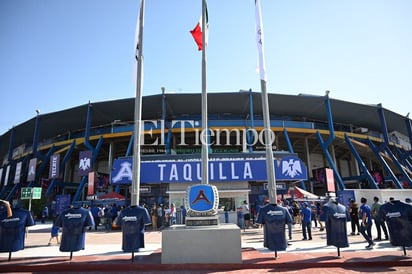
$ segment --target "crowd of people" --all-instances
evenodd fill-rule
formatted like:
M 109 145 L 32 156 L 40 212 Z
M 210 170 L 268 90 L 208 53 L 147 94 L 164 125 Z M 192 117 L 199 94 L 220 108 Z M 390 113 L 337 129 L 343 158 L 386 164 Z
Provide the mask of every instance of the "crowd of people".
M 347 210 L 347 221 L 350 222 L 350 232 L 347 236 L 362 235 L 367 243 L 366 248 L 370 249 L 374 246 L 376 241 L 389 240 L 390 236 L 385 221 L 378 217 L 378 213 L 382 204 L 378 197 L 374 196 L 372 205 L 368 205 L 368 199 L 363 197 L 360 200 L 360 206 L 354 199 L 350 199 L 349 204 L 346 206 Z M 284 200 L 277 200 L 277 204 L 288 209 L 293 221 L 292 224 L 288 224 L 288 238 L 292 241 L 292 229 L 299 226 L 302 231 L 302 240 L 312 240 L 312 228 L 319 228 L 319 231 L 325 231 L 325 216 L 323 210 L 324 201 L 316 201 L 304 202 Z M 242 205 L 238 208 L 238 225 L 243 229 L 253 227 L 254 223 L 247 222 L 247 215 L 250 211 L 245 200 Z M 254 214 L 258 215 L 259 209 L 269 203 L 269 199 L 265 199 L 264 204 L 256 207 Z M 406 197 L 405 203 L 412 205 L 412 200 Z M 372 228 L 374 224 L 376 231 L 375 238 L 372 234 Z M 390 198 L 390 201 L 394 201 L 394 198 Z M 239 220 L 243 216 L 244 220 Z M 256 219 L 254 216 L 252 220 Z
M 320 202 L 310 202 L 312 203 L 305 202 L 301 203 L 297 201 L 283 200 L 277 200 L 277 204 L 283 207 L 287 208 L 293 220 L 292 224 L 288 225 L 288 232 L 289 240 L 292 240 L 292 225 L 301 225 L 302 228 L 303 240 L 312 240 L 312 221 L 314 227 L 317 228 L 319 227 L 320 231 L 324 231 L 324 226 L 321 215 L 322 203 Z M 242 205 L 238 207 L 238 226 L 243 229 L 256 227 L 260 227 L 253 222 L 257 219 L 258 213 L 261 207 L 269 203 L 269 199 L 265 199 L 263 205 L 257 205 L 254 209 L 250 209 L 248 204 L 246 200 L 242 202 Z
M 186 216 L 186 210 L 183 205 L 179 208 L 181 209 L 176 208 L 175 204 L 171 203 L 170 207 L 167 205 L 160 204 L 158 207 L 155 203 L 151 208 L 147 208 L 151 217 L 152 223 L 152 230 L 154 231 L 163 229 L 171 225 L 178 224 L 184 224 Z

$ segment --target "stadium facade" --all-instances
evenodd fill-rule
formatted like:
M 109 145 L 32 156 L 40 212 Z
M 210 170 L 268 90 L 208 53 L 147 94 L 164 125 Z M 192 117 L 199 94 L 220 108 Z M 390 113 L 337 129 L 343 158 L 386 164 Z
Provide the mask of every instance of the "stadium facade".
M 326 168 L 333 171 L 334 186 L 336 190 L 355 189 L 404 189 L 412 187 L 411 120 L 379 105 L 367 105 L 333 99 L 328 96 L 269 94 L 270 125 L 274 138 L 272 145 L 275 161 L 280 167 L 283 160 L 300 162 L 302 170 L 277 171 L 276 178 L 281 195 L 296 186 L 323 196 L 328 190 L 324 172 Z M 11 129 L 0 137 L 0 198 L 11 200 L 21 197 L 21 188 L 40 187 L 47 202 L 53 201 L 57 195 L 69 195 L 72 202 L 98 199 L 102 195 L 114 193 L 129 197 L 130 181 L 114 173 L 127 171 L 127 164 L 133 153 L 134 113 L 135 98 L 129 98 L 87 104 L 47 114 L 39 114 L 31 119 Z M 174 202 L 178 206 L 183 204 L 184 194 L 188 186 L 198 182 L 202 135 L 201 106 L 201 94 L 162 94 L 142 97 L 142 127 L 140 200 L 146 204 Z M 261 93 L 248 90 L 230 93 L 208 93 L 208 120 L 211 170 L 210 183 L 217 186 L 222 205 L 232 208 L 243 200 L 258 201 L 267 195 L 264 157 L 265 143 L 262 138 L 263 122 Z

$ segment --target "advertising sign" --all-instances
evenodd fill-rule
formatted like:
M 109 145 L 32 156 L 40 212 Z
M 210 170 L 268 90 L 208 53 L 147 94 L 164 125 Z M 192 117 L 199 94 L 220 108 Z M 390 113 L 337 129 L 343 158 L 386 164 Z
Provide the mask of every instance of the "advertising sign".
M 201 159 L 193 159 L 185 161 L 142 161 L 141 166 L 140 183 L 179 183 L 183 182 L 190 183 L 201 183 Z M 258 181 L 267 181 L 266 170 L 266 160 L 261 158 L 257 158 L 246 159 L 248 158 L 236 159 L 228 158 L 226 159 L 214 159 L 209 161 L 209 178 L 211 182 Z M 276 180 L 283 181 L 292 181 L 307 180 L 307 172 L 306 167 L 302 161 L 296 157 L 286 157 L 282 159 L 274 161 Z M 131 184 L 132 180 L 132 157 L 116 159 L 115 158 L 111 175 L 111 184 Z
M 60 154 L 55 154 L 50 157 L 50 164 L 49 175 L 49 179 L 53 179 L 58 177 L 59 173 L 60 158 Z

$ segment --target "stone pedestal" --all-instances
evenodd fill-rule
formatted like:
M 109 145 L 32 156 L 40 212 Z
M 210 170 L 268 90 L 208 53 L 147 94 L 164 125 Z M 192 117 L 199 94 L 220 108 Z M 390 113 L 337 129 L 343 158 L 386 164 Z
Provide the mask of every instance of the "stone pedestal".
M 204 226 L 188 227 L 184 225 L 174 225 L 162 231 L 162 249 L 161 260 L 162 264 L 174 264 L 197 263 L 242 263 L 241 250 L 241 237 L 240 228 L 234 224 L 221 224 L 216 226 Z

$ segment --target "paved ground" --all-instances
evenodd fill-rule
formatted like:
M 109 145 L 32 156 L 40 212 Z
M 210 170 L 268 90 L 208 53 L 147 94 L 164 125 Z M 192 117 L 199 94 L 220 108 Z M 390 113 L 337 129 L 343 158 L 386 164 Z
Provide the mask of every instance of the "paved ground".
M 361 235 L 349 236 L 350 247 L 338 250 L 335 246 L 326 246 L 326 232 L 313 228 L 313 241 L 302 241 L 302 232 L 298 225 L 294 226 L 292 243 L 286 251 L 278 252 L 278 258 L 274 258 L 275 253 L 263 247 L 263 236 L 261 228 L 247 229 L 241 232 L 242 248 L 242 263 L 238 264 L 161 264 L 161 246 L 162 232 L 149 230 L 145 235 L 145 248 L 135 253 L 132 260 L 132 253 L 125 253 L 121 250 L 122 236 L 121 231 L 105 231 L 102 226 L 96 231 L 92 230 L 87 232 L 85 250 L 73 253 L 70 260 L 70 253 L 60 252 L 57 243 L 48 246 L 51 224 L 38 224 L 29 228 L 27 233 L 25 249 L 11 254 L 10 262 L 8 253 L 0 253 L 0 273 L 37 273 L 42 272 L 79 273 L 125 273 L 129 272 L 154 273 L 264 273 L 268 272 L 305 273 L 367 273 L 371 272 L 390 273 L 395 271 L 401 273 L 412 273 L 412 259 L 409 255 L 411 248 L 394 247 L 387 241 L 376 242 L 375 248 L 371 250 L 364 249 L 367 244 Z M 175 252 L 179 252 L 178 246 Z

